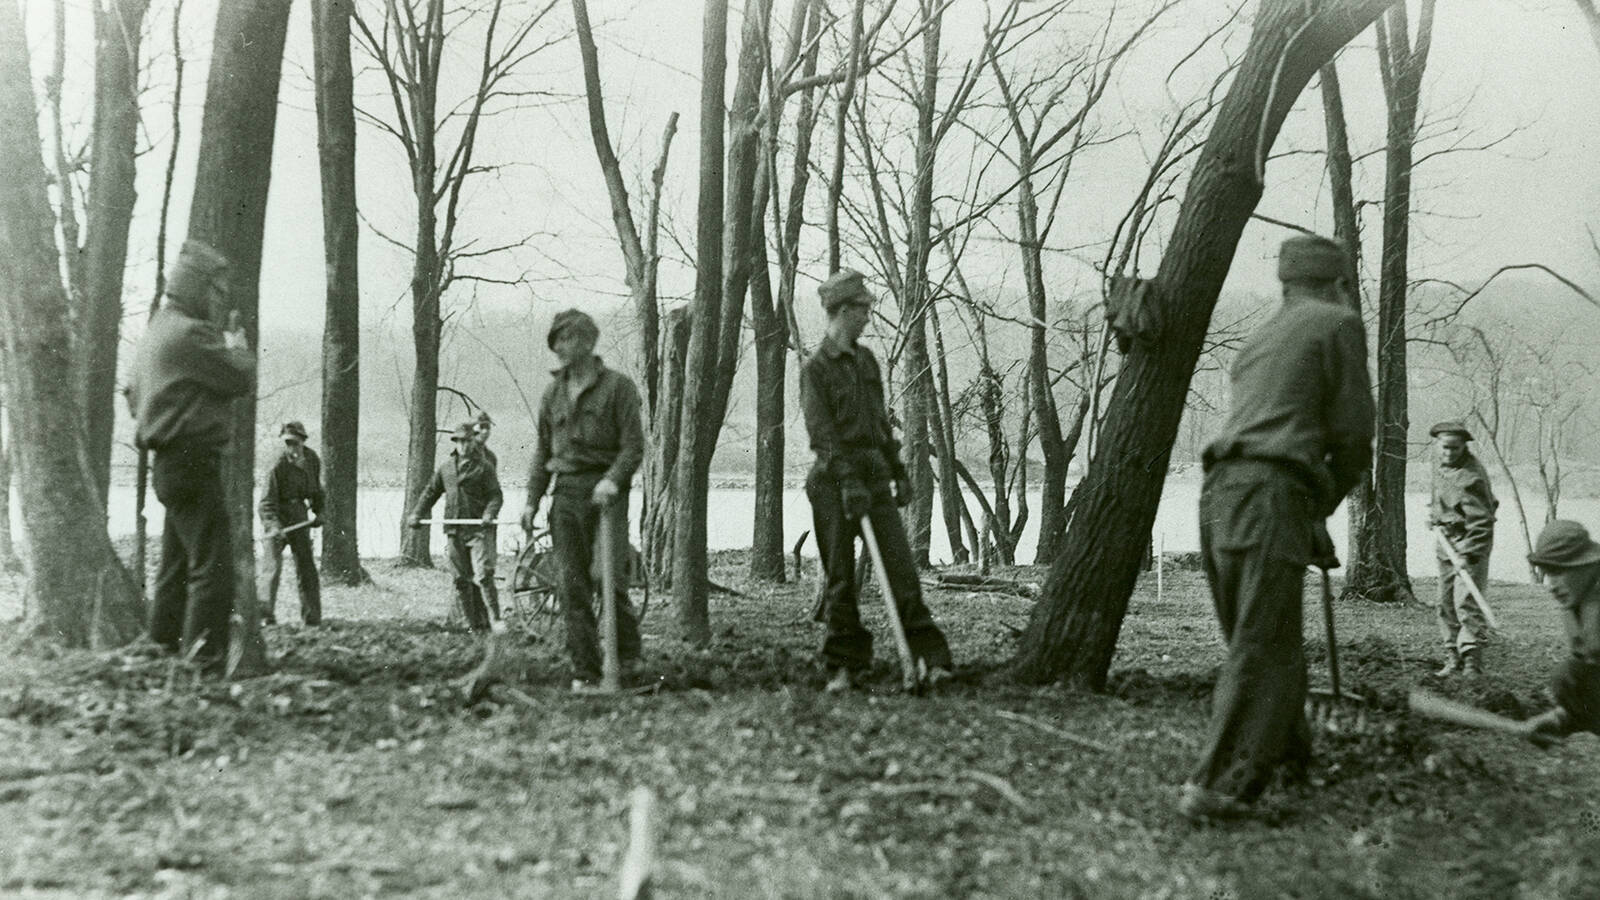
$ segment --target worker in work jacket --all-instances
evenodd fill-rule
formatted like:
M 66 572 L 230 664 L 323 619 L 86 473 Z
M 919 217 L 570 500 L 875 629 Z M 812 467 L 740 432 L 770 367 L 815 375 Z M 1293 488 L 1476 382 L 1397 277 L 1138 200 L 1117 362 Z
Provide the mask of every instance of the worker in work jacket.
M 260 580 L 266 593 L 261 605 L 264 622 L 274 623 L 276 598 L 281 577 L 283 549 L 288 546 L 295 563 L 302 621 L 310 627 L 321 622 L 320 585 L 309 529 L 322 527 L 325 494 L 322 487 L 320 456 L 306 444 L 307 432 L 301 421 L 288 421 L 279 429 L 284 448 L 269 471 L 259 504 L 259 513 L 264 533 Z
M 470 524 L 454 523 L 442 526 L 447 542 L 447 556 L 456 594 L 456 608 L 474 632 L 485 633 L 493 629 L 484 598 L 497 598 L 495 578 L 496 561 L 484 538 L 485 531 L 494 527 L 503 502 L 503 496 L 497 473 L 477 439 L 475 423 L 463 423 L 455 428 L 451 437 L 453 448 L 448 458 L 441 463 L 408 519 L 409 527 L 418 527 L 442 495 L 445 499 L 444 517 L 448 520 L 477 520 Z
M 1467 445 L 1474 437 L 1459 420 L 1436 423 L 1429 431 L 1435 442 L 1435 464 L 1432 471 L 1428 525 L 1440 527 L 1466 565 L 1467 574 L 1485 597 L 1489 588 L 1489 564 L 1498 505 L 1485 468 Z M 1441 638 L 1445 645 L 1445 661 L 1437 676 L 1449 676 L 1463 671 L 1474 676 L 1482 673 L 1482 655 L 1490 629 L 1483 611 L 1444 547 L 1435 540 L 1439 577 L 1436 610 Z

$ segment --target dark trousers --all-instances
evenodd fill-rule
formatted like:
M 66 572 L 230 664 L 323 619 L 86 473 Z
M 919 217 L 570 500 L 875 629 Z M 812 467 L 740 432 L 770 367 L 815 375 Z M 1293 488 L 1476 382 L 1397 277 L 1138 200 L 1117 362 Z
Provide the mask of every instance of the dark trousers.
M 825 667 L 864 670 L 871 665 L 873 635 L 861 625 L 856 570 L 855 542 L 860 533 L 859 523 L 846 516 L 837 482 L 825 474 L 814 471 L 807 479 L 807 494 L 813 509 L 814 527 L 826 581 L 824 597 L 827 630 L 821 650 Z M 869 515 L 881 550 L 899 615 L 914 659 L 924 661 L 929 669 L 952 667 L 951 655 L 945 638 L 925 604 L 906 532 L 886 480 L 869 482 L 872 498 Z
M 1218 545 L 1237 543 L 1219 532 L 1241 522 L 1301 513 L 1283 499 L 1294 495 L 1268 485 L 1229 484 L 1216 490 L 1209 476 L 1201 497 L 1201 545 L 1206 573 L 1227 652 L 1214 692 L 1212 714 L 1204 753 L 1190 781 L 1246 802 L 1257 798 L 1279 765 L 1304 766 L 1311 758 L 1310 733 L 1304 714 L 1308 678 L 1302 640 L 1303 563 L 1284 558 L 1282 548 L 1269 541 L 1242 548 Z
M 154 489 L 165 510 L 161 560 L 155 584 L 149 629 L 152 639 L 166 649 L 190 654 L 208 666 L 220 666 L 225 659 L 235 588 L 229 521 L 224 499 L 219 452 L 169 448 L 156 452 L 152 469 Z
M 266 573 L 267 593 L 264 605 L 264 616 L 269 621 L 276 621 L 275 608 L 282 569 L 282 550 L 287 546 L 294 560 L 302 620 L 308 625 L 318 625 L 321 618 L 320 585 L 309 528 L 301 528 L 282 537 L 269 536 L 263 540 L 264 559 L 261 567 Z
M 447 560 L 453 579 L 457 602 L 457 610 L 474 632 L 489 632 L 492 628 L 484 601 L 484 594 L 495 596 L 495 573 L 492 549 L 493 535 L 485 536 L 485 532 L 493 532 L 493 527 L 471 526 L 450 526 L 446 528 Z
M 591 492 L 599 477 L 564 473 L 558 476 L 549 514 L 549 528 L 560 571 L 559 594 L 565 616 L 568 651 L 576 679 L 599 680 L 602 672 L 597 620 L 592 601 L 602 588 L 591 573 L 603 520 L 601 508 L 590 502 Z M 638 621 L 627 596 L 628 551 L 627 524 L 628 494 L 622 491 L 613 502 L 611 544 L 613 569 L 618 583 L 616 594 L 618 655 L 624 661 L 639 659 L 641 644 Z

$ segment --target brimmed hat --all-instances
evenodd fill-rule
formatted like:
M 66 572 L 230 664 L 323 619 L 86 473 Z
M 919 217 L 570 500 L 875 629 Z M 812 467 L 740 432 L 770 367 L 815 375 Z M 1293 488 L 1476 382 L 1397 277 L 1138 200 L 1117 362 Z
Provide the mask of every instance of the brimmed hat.
M 1279 281 L 1323 281 L 1346 277 L 1350 258 L 1340 243 L 1318 235 L 1301 234 L 1288 238 L 1280 247 L 1278 266 Z
M 598 327 L 592 318 L 587 314 L 575 308 L 570 308 L 557 314 L 553 320 L 547 336 L 547 344 L 553 351 L 556 341 L 562 332 L 570 328 L 579 328 L 596 338 L 599 333 Z
M 450 439 L 453 441 L 470 441 L 474 438 L 476 431 L 474 423 L 466 422 L 458 425 L 454 428 Z
M 1446 434 L 1457 434 L 1467 441 L 1475 440 L 1463 422 L 1456 420 L 1447 420 L 1434 424 L 1429 431 L 1430 438 Z
M 854 269 L 842 269 L 831 276 L 818 287 L 818 295 L 824 309 L 831 313 L 838 305 L 859 299 L 869 304 L 873 300 L 872 295 L 865 289 L 864 276 Z
M 480 426 L 487 425 L 492 426 L 494 422 L 491 416 L 484 410 L 480 410 L 475 417 L 475 423 Z
M 1576 521 L 1566 520 L 1554 520 L 1545 525 L 1536 542 L 1535 550 L 1528 555 L 1528 560 L 1535 565 L 1558 567 L 1575 567 L 1600 561 L 1600 545 L 1593 541 L 1585 527 Z
M 213 282 L 229 265 L 227 258 L 210 246 L 197 240 L 188 240 L 182 246 L 178 259 L 168 273 L 165 292 L 168 296 L 182 300 L 197 300 L 203 298 Z
M 291 420 L 283 424 L 280 429 L 280 436 L 292 434 L 303 440 L 307 440 L 308 434 L 304 426 L 300 421 Z

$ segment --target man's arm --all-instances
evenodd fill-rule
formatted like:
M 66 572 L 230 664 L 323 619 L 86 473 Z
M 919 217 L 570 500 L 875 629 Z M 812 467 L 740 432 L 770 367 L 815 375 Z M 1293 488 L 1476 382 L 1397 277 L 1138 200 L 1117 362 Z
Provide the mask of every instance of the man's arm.
M 812 360 L 802 367 L 800 397 L 810 446 L 821 468 L 841 484 L 851 480 L 860 480 L 853 466 L 840 450 L 835 430 L 831 406 L 819 368 Z
M 307 457 L 309 463 L 308 467 L 311 479 L 311 494 L 309 498 L 310 509 L 317 519 L 322 519 L 324 515 L 325 492 L 321 477 L 321 467 L 320 456 L 310 449 L 306 448 Z
M 253 385 L 256 367 L 255 357 L 246 347 L 231 348 L 226 345 L 221 329 L 208 321 L 194 320 L 188 329 L 182 352 L 189 376 L 208 390 L 223 397 L 235 397 L 247 393 Z
M 550 478 L 548 464 L 551 454 L 551 436 L 547 410 L 551 394 L 548 389 L 541 403 L 536 423 L 536 443 L 529 473 L 527 491 L 527 507 L 531 509 L 536 507 L 548 489 Z
M 619 453 L 604 476 L 619 488 L 630 480 L 642 462 L 644 453 L 644 440 L 641 415 L 641 401 L 637 390 L 631 380 L 619 375 L 613 397 L 612 410 L 614 425 L 618 431 Z
M 259 515 L 264 529 L 270 534 L 280 530 L 282 526 L 278 508 L 279 490 L 277 474 L 278 466 L 274 463 L 269 472 L 258 506 Z
M 483 511 L 483 517 L 485 521 L 492 521 L 497 518 L 503 505 L 503 493 L 495 467 L 485 457 L 483 471 L 481 477 L 488 498 Z
M 1457 548 L 1470 562 L 1475 563 L 1490 552 L 1493 542 L 1493 525 L 1496 520 L 1494 499 L 1486 474 L 1480 471 L 1474 471 L 1462 491 L 1462 498 L 1459 504 L 1465 532 L 1457 543 Z
M 1376 415 L 1367 368 L 1365 336 L 1358 318 L 1349 315 L 1338 320 L 1326 358 L 1328 363 L 1325 375 L 1330 392 L 1324 419 L 1329 468 L 1333 477 L 1333 496 L 1326 505 L 1328 515 L 1358 483 L 1371 464 L 1371 450 Z
M 419 499 L 409 518 L 419 519 L 428 515 L 432 508 L 444 492 L 442 473 L 436 470 L 427 488 Z

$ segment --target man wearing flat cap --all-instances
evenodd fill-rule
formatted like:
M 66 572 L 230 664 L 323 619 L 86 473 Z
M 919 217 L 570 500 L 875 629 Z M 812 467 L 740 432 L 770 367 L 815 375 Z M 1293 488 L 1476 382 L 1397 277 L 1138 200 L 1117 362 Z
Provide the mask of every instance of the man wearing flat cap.
M 1310 732 L 1303 714 L 1308 678 L 1301 637 L 1303 574 L 1309 563 L 1328 569 L 1337 564 L 1323 523 L 1370 465 L 1375 413 L 1369 384 L 1363 323 L 1349 300 L 1348 259 L 1342 246 L 1320 236 L 1296 236 L 1284 242 L 1278 256 L 1283 305 L 1247 342 L 1230 369 L 1232 408 L 1222 432 L 1203 452 L 1205 475 L 1199 506 L 1202 556 L 1227 650 L 1214 693 L 1212 716 L 1202 758 L 1183 789 L 1178 808 L 1181 815 L 1195 820 L 1246 815 L 1279 766 L 1301 769 L 1310 759 Z
M 487 563 L 491 586 L 483 591 L 490 612 L 495 620 L 500 620 L 502 615 L 497 592 L 492 578 L 498 554 L 497 525 L 489 525 L 482 529 L 479 536 L 483 556 Z M 480 409 L 474 420 L 474 436 L 485 459 L 498 471 L 498 460 L 494 451 L 487 446 L 494 423 L 487 411 Z
M 265 535 L 261 567 L 266 594 L 262 604 L 265 622 L 275 623 L 275 603 L 281 577 L 283 548 L 289 547 L 295 564 L 302 621 L 309 626 L 319 625 L 321 617 L 319 580 L 309 529 L 323 527 L 324 492 L 321 481 L 321 464 L 319 455 L 306 444 L 307 432 L 301 421 L 290 421 L 283 424 L 279 435 L 285 445 L 269 472 L 259 503 L 259 514 Z
M 225 331 L 212 323 L 226 301 L 226 258 L 207 245 L 193 240 L 185 242 L 165 286 L 167 302 L 155 313 L 139 343 L 127 399 L 137 423 L 136 443 L 153 452 L 152 479 L 156 495 L 166 510 L 160 563 L 150 615 L 151 639 L 171 651 L 192 654 L 208 671 L 219 672 L 224 667 L 235 588 L 229 517 L 224 500 L 221 471 L 223 451 L 228 443 L 232 400 L 249 392 L 254 384 L 255 360 L 234 312 Z
M 873 300 L 860 273 L 846 268 L 829 277 L 817 290 L 827 316 L 827 331 L 817 350 L 806 359 L 801 368 L 801 400 L 814 463 L 805 482 L 825 578 L 823 611 L 827 629 L 821 652 L 829 693 L 848 691 L 857 675 L 871 666 L 873 636 L 860 623 L 854 547 L 863 517 L 870 517 L 913 658 L 926 668 L 934 682 L 949 677 L 953 661 L 947 642 L 925 603 L 907 536 L 897 508 L 912 501 L 910 482 L 889 423 L 879 365 L 871 350 L 857 342 L 867 323 Z
M 1494 495 L 1485 468 L 1466 445 L 1474 438 L 1459 420 L 1436 423 L 1429 432 L 1435 443 L 1428 522 L 1430 528 L 1439 526 L 1467 567 L 1467 574 L 1480 591 L 1488 592 L 1489 556 L 1492 549 L 1498 502 Z M 1436 540 L 1439 580 L 1437 611 L 1441 638 L 1445 646 L 1445 665 L 1435 674 L 1446 677 L 1463 671 L 1474 676 L 1482 674 L 1482 654 L 1489 629 L 1484 614 L 1443 545 Z
M 1557 707 L 1533 718 L 1530 740 L 1545 747 L 1572 733 L 1586 731 L 1600 735 L 1600 547 L 1578 521 L 1554 520 L 1545 525 L 1528 559 L 1546 575 L 1546 585 L 1560 608 L 1563 625 L 1569 640 L 1570 653 L 1558 668 L 1551 685 Z
M 608 527 L 612 564 L 621 581 L 628 570 L 628 503 L 631 480 L 643 459 L 644 445 L 640 395 L 630 377 L 607 367 L 594 351 L 600 330 L 590 316 L 574 308 L 556 315 L 546 340 L 561 364 L 542 397 L 537 422 L 537 440 L 529 477 L 527 502 L 520 524 L 531 533 L 539 505 L 547 491 L 553 495 L 547 521 L 561 573 L 558 593 L 563 607 L 575 693 L 595 690 L 603 673 L 594 602 L 599 587 L 592 573 L 601 527 Z M 618 655 L 626 669 L 636 665 L 641 651 L 638 623 L 624 586 L 619 584 L 615 598 Z
M 447 543 L 447 557 L 454 584 L 458 610 L 473 632 L 486 633 L 493 629 L 483 598 L 495 596 L 495 563 L 483 539 L 484 531 L 493 528 L 502 505 L 503 495 L 495 467 L 490 464 L 476 438 L 475 423 L 459 424 L 451 434 L 452 451 L 439 467 L 408 519 L 409 527 L 418 527 L 442 495 L 445 499 L 444 517 L 448 520 L 480 520 L 470 523 L 444 524 L 443 529 Z

